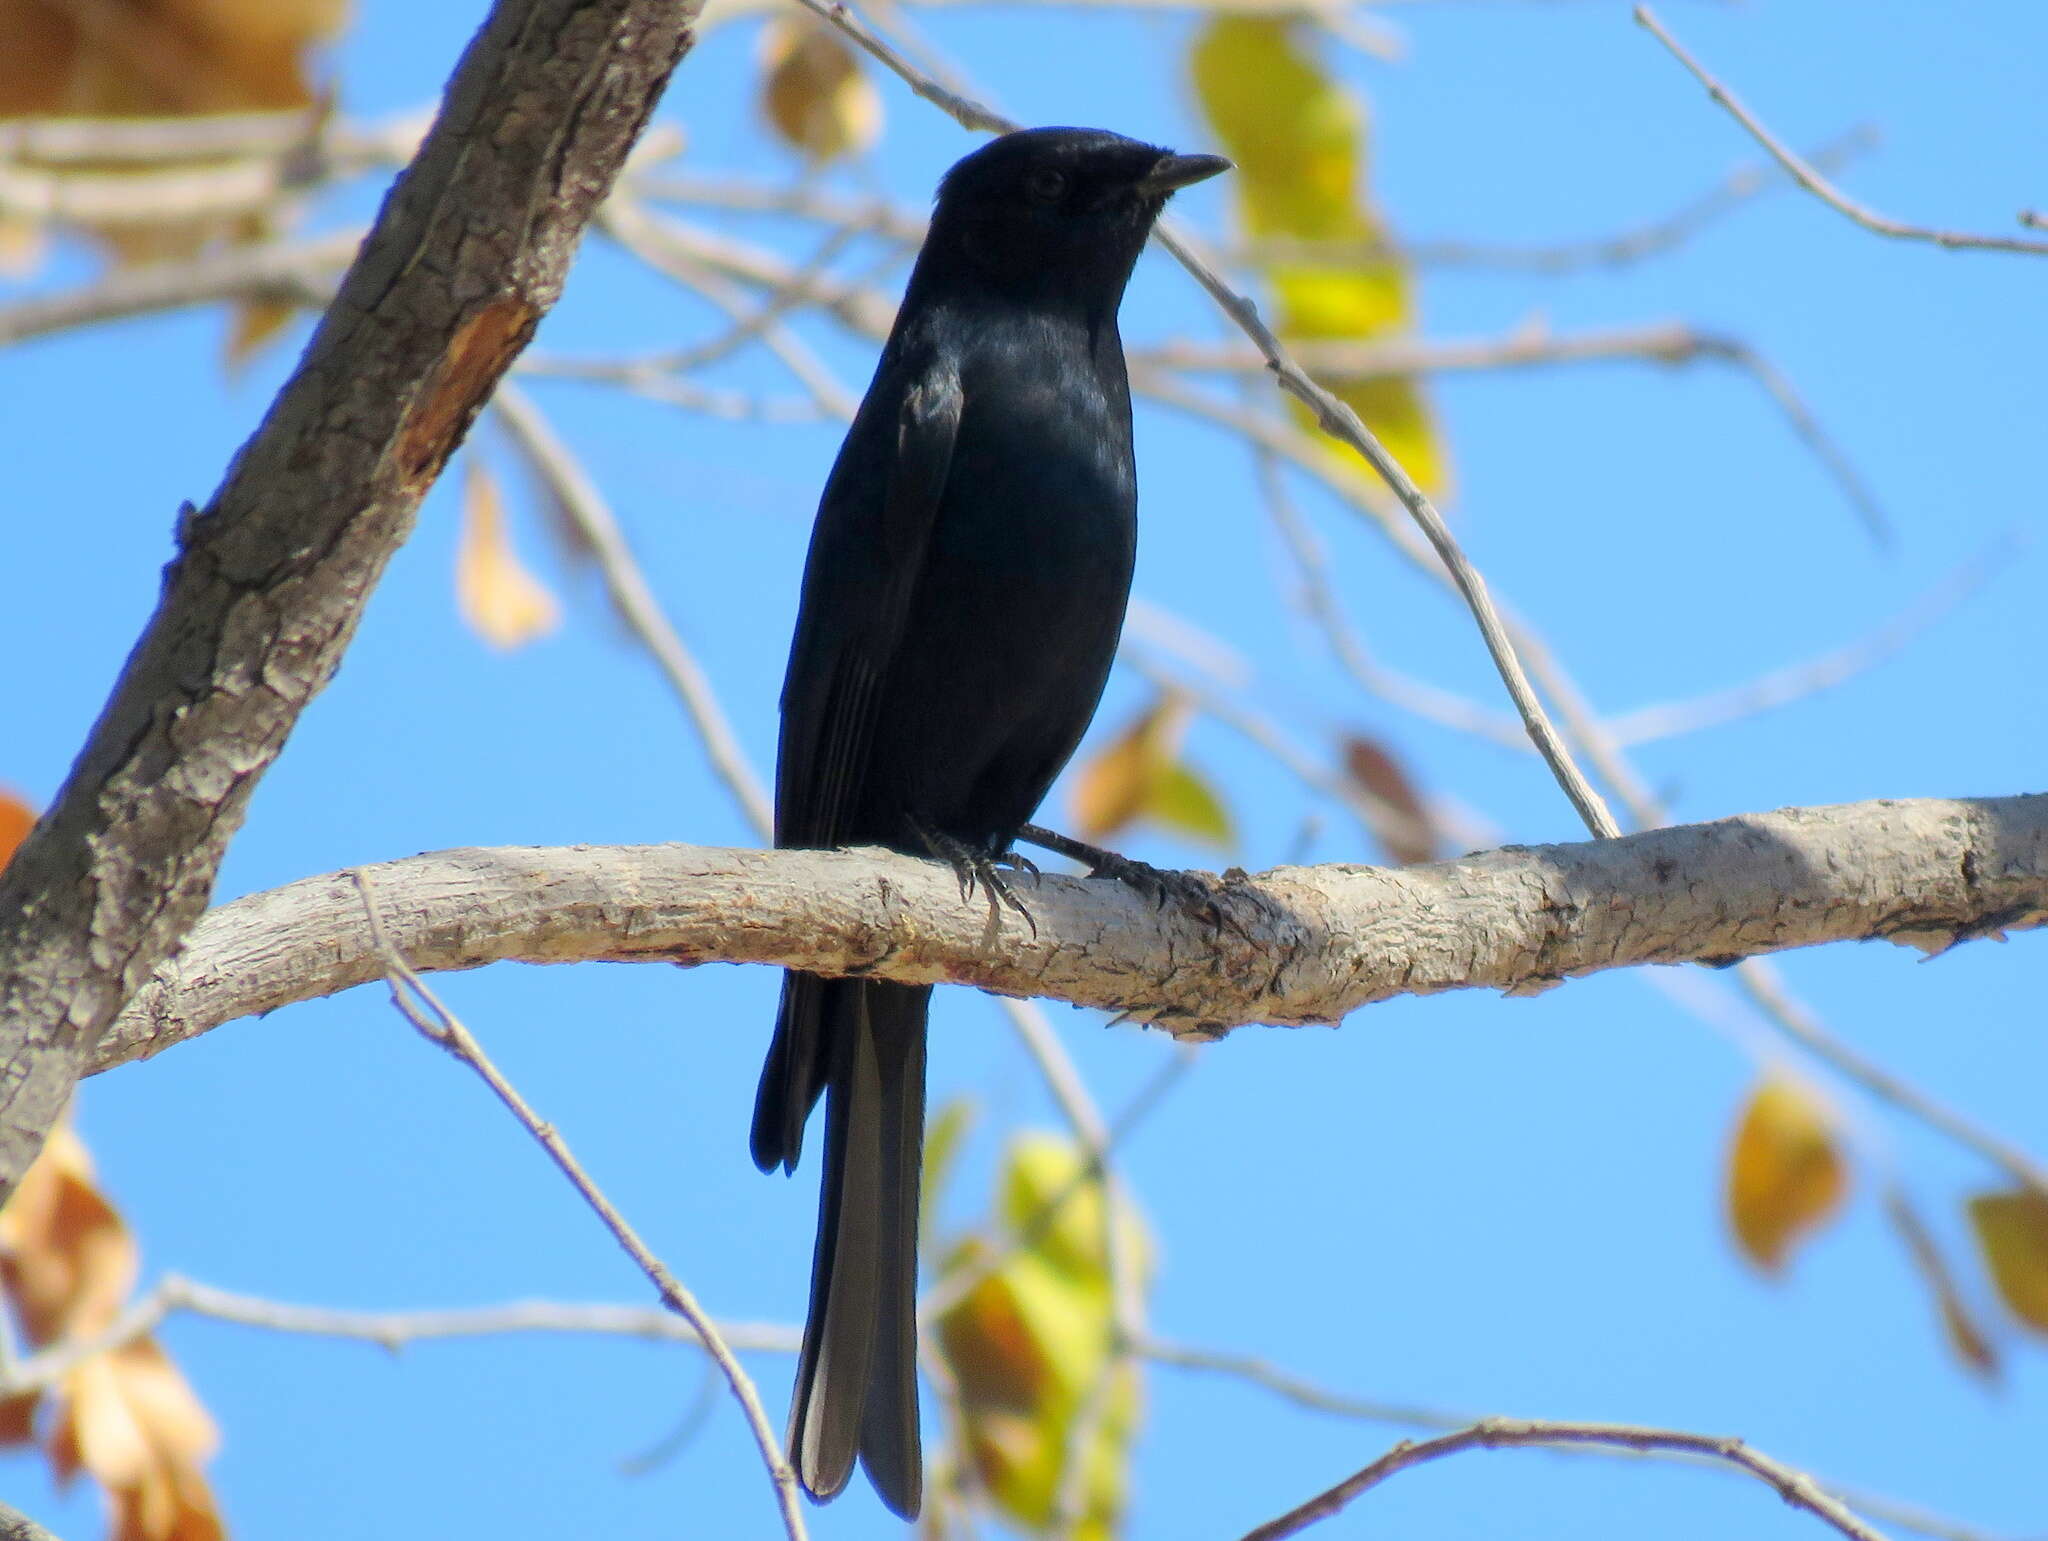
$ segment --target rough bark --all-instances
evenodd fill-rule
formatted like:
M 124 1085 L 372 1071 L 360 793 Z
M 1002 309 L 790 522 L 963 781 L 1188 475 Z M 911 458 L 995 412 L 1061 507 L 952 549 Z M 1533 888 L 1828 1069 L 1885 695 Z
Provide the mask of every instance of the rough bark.
M 887 852 L 736 851 L 688 846 L 470 849 L 363 868 L 393 947 L 417 970 L 463 969 L 495 961 L 747 961 L 916 982 L 948 981 L 1105 1008 L 1201 1037 L 1244 1023 L 1325 1023 L 1381 998 L 1478 987 L 1530 995 L 1571 976 L 1642 963 L 1710 962 L 1832 941 L 1881 938 L 1926 949 L 2048 922 L 2048 794 L 1993 799 L 1888 801 L 1777 811 L 1581 844 L 1508 848 L 1402 870 L 1336 865 L 1229 875 L 1214 888 L 1221 921 L 1168 908 L 1118 883 L 1050 877 L 1020 886 L 1037 931 L 1008 915 L 993 939 L 984 902 L 962 900 L 949 869 Z M 105 1037 L 93 1069 L 149 1055 L 221 1023 L 378 979 L 384 972 L 368 930 L 363 888 L 340 872 L 238 900 L 207 916 Z
M 159 603 L 58 800 L 0 879 L 0 1193 L 8 1190 L 35 1153 L 107 1024 L 204 909 L 227 841 L 302 708 L 333 673 L 367 597 L 429 486 L 501 375 L 556 297 L 577 243 L 692 37 L 694 0 L 500 0 L 454 72 L 437 124 L 393 190 L 295 373 L 203 512 L 187 509 Z

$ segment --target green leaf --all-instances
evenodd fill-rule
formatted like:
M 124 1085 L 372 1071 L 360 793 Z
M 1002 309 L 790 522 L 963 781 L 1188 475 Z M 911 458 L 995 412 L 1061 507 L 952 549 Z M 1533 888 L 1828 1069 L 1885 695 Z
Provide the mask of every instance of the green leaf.
M 1166 765 L 1155 780 L 1143 812 L 1158 823 L 1188 837 L 1227 850 L 1235 844 L 1235 832 L 1229 812 L 1220 797 L 1205 778 L 1182 762 L 1176 761 Z

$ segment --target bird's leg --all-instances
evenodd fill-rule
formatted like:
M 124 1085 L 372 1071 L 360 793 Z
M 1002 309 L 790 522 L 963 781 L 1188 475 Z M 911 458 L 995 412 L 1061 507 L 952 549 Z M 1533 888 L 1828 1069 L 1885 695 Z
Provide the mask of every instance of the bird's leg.
M 947 862 L 954 871 L 963 900 L 970 900 L 977 884 L 986 892 L 990 913 L 987 940 L 992 941 L 1000 926 L 1001 909 L 1007 907 L 1024 919 L 1033 936 L 1037 935 L 1035 920 L 995 864 L 1004 858 L 937 830 L 918 825 L 917 833 L 935 859 Z
M 1211 884 L 1189 873 L 1163 869 L 1046 828 L 1026 823 L 1018 832 L 1021 839 L 1087 866 L 1091 877 L 1115 879 L 1154 899 L 1156 907 L 1163 910 L 1170 900 L 1185 910 L 1220 925 L 1225 919 Z

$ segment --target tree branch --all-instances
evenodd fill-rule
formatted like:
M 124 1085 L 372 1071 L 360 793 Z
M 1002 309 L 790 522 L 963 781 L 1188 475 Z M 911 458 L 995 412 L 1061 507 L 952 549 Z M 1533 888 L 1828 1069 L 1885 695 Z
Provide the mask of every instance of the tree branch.
M 1406 1468 L 1465 1450 L 1586 1444 L 1641 1450 L 1681 1451 L 1743 1470 L 1775 1489 L 1787 1504 L 1810 1513 L 1853 1541 L 1884 1541 L 1883 1534 L 1857 1517 L 1806 1474 L 1751 1448 L 1740 1439 L 1628 1425 L 1584 1424 L 1493 1418 L 1460 1431 L 1419 1442 L 1404 1441 L 1339 1484 L 1247 1534 L 1242 1541 L 1282 1541 L 1341 1511 L 1359 1495 Z
M 1937 952 L 1960 940 L 2048 923 L 2048 793 L 1995 799 L 1887 801 L 1776 811 L 1586 843 L 1504 849 L 1431 865 L 1394 869 L 1341 865 L 1230 874 L 1214 888 L 1223 922 L 1169 908 L 1115 882 L 1047 876 L 1025 894 L 1038 931 L 1012 925 L 989 947 L 985 904 L 962 900 L 949 868 L 884 851 L 741 851 L 689 846 L 465 849 L 371 867 L 392 941 L 420 971 L 472 968 L 499 961 L 749 962 L 918 983 L 952 982 L 1112 1010 L 1199 1039 L 1241 1024 L 1327 1024 L 1372 1001 L 1469 987 L 1533 995 L 1568 977 L 1642 963 L 1709 962 L 1831 941 L 1883 938 Z M 339 872 L 244 898 L 210 913 L 117 1021 L 90 1061 L 93 1071 L 149 1055 L 225 1022 L 377 980 L 384 971 L 349 873 Z
M 0 1190 L 23 1172 L 109 1021 L 204 908 L 227 842 L 300 711 L 331 675 L 387 559 L 409 530 L 416 506 L 506 368 L 556 297 L 586 221 L 611 185 L 693 32 L 695 0 L 500 0 L 452 76 L 440 118 L 392 193 L 299 366 L 203 514 L 187 509 L 159 606 L 55 805 L 16 855 L 0 885 Z

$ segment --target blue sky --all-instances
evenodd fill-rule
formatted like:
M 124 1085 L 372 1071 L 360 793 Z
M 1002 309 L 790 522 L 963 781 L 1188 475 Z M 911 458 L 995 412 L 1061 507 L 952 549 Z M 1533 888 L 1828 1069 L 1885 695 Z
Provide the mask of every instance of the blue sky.
M 1635 976 L 1600 976 L 1525 1002 L 1470 993 L 1373 1007 L 1334 1031 L 1249 1029 L 1210 1049 L 1124 1152 L 1162 1256 L 1151 1319 L 1161 1334 L 1267 1358 L 1343 1391 L 1458 1409 L 1645 1422 L 1740 1434 L 1792 1462 L 2005 1532 L 2041 1531 L 2048 1356 L 2006 1328 L 2006 1383 L 1988 1392 L 1958 1372 L 1874 1199 L 1873 1171 L 1896 1169 L 1959 1252 L 1959 1200 L 1998 1181 L 1975 1157 L 1836 1088 L 1868 1154 L 1848 1210 L 1772 1284 L 1734 1257 L 1717 1206 L 1725 1140 L 1768 1034 L 1716 1031 Z M 2020 535 L 1982 591 L 1889 662 L 1796 707 L 1644 748 L 1638 764 L 1684 820 L 1798 803 L 2033 790 L 2047 746 L 2039 668 L 2042 261 L 1882 242 L 1798 194 L 1775 192 L 1651 263 L 1576 277 L 1431 273 L 1420 290 L 1428 335 L 1484 338 L 1539 317 L 1560 331 L 1678 319 L 1744 339 L 1786 372 L 1885 503 L 1898 536 L 1881 551 L 1757 388 L 1727 367 L 1618 364 L 1442 379 L 1431 387 L 1460 475 L 1454 522 L 1495 588 L 1538 624 L 1596 703 L 1614 713 L 1731 684 L 1860 635 L 1992 542 Z M 371 1307 L 647 1298 L 643 1284 L 483 1091 L 365 990 L 235 1026 L 85 1087 L 80 1121 L 146 1264 L 280 1300 Z M 682 1456 L 639 1478 L 617 1470 L 681 1419 L 699 1375 L 686 1353 L 606 1340 L 514 1339 L 376 1350 L 182 1321 L 166 1337 L 225 1431 L 216 1479 L 237 1535 L 769 1535 L 762 1475 L 728 1406 Z M 570 604 L 562 633 L 509 656 L 474 639 L 452 605 L 457 502 L 440 490 L 374 598 L 353 651 L 259 790 L 222 878 L 222 898 L 355 863 L 458 845 L 750 840 L 655 676 L 519 509 L 520 542 Z M 179 500 L 203 501 L 289 365 L 283 354 L 224 379 L 217 314 L 143 320 L 0 352 L 0 439 L 10 467 L 0 777 L 40 802 L 53 794 L 152 602 Z M 1373 196 L 1408 236 L 1542 242 L 1605 234 L 1676 207 L 1755 152 L 1619 5 L 1474 3 L 1388 7 L 1411 47 L 1401 64 L 1331 55 L 1373 110 Z M 814 1174 L 771 1182 L 746 1160 L 745 1124 L 776 985 L 768 970 L 596 967 L 492 970 L 445 981 L 446 994 L 679 1274 L 720 1316 L 795 1321 L 808 1273 Z M 1873 122 L 1884 138 L 1844 179 L 1877 208 L 1938 224 L 2004 232 L 2040 189 L 2048 12 L 2026 4 L 1866 7 L 1671 4 L 1665 20 L 1797 146 Z M 838 427 L 721 423 L 577 385 L 532 388 L 611 498 L 654 584 L 764 766 L 805 537 Z M 1241 445 L 1141 406 L 1141 596 L 1226 640 L 1258 675 L 1260 699 L 1306 742 L 1363 730 L 1517 842 L 1575 838 L 1572 812 L 1532 760 L 1431 728 L 1355 691 L 1301 618 Z M 2037 937 L 1924 962 L 1893 947 L 1837 948 L 1783 959 L 1790 985 L 1844 1038 L 2038 1155 L 2048 1151 Z M 1403 1475 L 1318 1535 L 1785 1537 L 1823 1533 L 1757 1485 L 1667 1468 L 1497 1453 Z M 1295 1410 L 1241 1385 L 1162 1370 L 1149 1377 L 1131 1537 L 1232 1536 L 1365 1462 L 1396 1433 Z M 919 20 L 1012 115 L 1204 147 L 1179 71 L 1188 18 L 960 7 Z M 1301 487 L 1347 605 L 1388 663 L 1492 704 L 1499 694 L 1470 623 L 1339 508 Z M 977 1100 L 982 1133 L 947 1196 L 952 1221 L 981 1214 L 1000 1132 L 1056 1119 L 998 1012 L 958 990 L 935 1013 L 932 1092 Z M 482 7 L 364 0 L 334 63 L 345 111 L 387 114 L 431 99 Z M 756 126 L 753 22 L 716 30 L 680 71 L 662 116 L 688 133 L 687 169 L 784 179 L 794 168 Z M 708 314 L 593 246 L 540 341 L 558 353 L 634 353 L 701 336 Z M 1188 751 L 1229 796 L 1249 868 L 1289 859 L 1310 803 L 1224 726 L 1198 723 Z M 881 149 L 843 179 L 916 204 L 972 139 L 887 80 Z M 1056 1006 L 1053 1020 L 1106 1108 L 1121 1107 L 1172 1051 L 1167 1039 Z M 1225 335 L 1189 281 L 1150 256 L 1125 307 L 1130 341 Z M 70 1538 L 96 1533 L 91 1497 L 52 1498 L 32 1461 L 9 1459 L 4 1490 Z M 861 1491 L 814 1517 L 818 1537 L 890 1536 L 901 1529 Z M 1373 859 L 1360 830 L 1324 808 L 1315 859 Z M 807 321 L 804 330 L 856 389 L 871 353 Z M 1212 186 L 1183 198 L 1185 218 L 1220 234 L 1226 199 Z M 1100 720 L 1112 729 L 1146 694 L 1120 676 Z M 778 1423 L 790 1365 L 753 1362 Z M 1136 854 L 1182 864 L 1213 856 L 1142 836 Z M 39 285 L 82 282 L 90 260 L 66 251 Z M 368 190 L 316 210 L 316 224 L 361 215 Z

